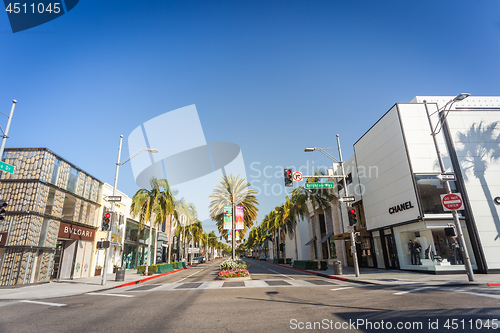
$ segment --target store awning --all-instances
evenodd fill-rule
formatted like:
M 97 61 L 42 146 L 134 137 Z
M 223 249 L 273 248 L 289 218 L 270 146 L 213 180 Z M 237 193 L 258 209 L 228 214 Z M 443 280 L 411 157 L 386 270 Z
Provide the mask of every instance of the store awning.
M 329 238 L 333 235 L 333 232 L 330 232 L 321 239 L 320 243 L 323 243 Z
M 307 246 L 311 244 L 316 240 L 316 236 L 315 235 L 312 239 L 305 244 Z

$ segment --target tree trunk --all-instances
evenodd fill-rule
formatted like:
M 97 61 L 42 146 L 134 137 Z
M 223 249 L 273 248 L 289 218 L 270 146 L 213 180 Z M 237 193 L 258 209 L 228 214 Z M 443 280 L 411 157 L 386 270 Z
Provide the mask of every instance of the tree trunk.
M 150 250 L 151 246 L 152 234 L 152 226 L 150 225 L 149 235 L 148 246 L 147 258 L 146 259 L 145 275 L 148 275 L 148 271 L 149 261 L 151 254 Z
M 298 252 L 297 237 L 296 226 L 295 224 L 294 230 L 295 244 L 295 248 L 296 260 L 298 260 Z
M 316 215 L 316 211 L 315 204 L 314 200 L 312 200 L 313 210 L 312 229 L 313 227 L 313 237 L 317 238 L 316 239 L 315 241 L 316 247 L 316 255 L 318 263 L 318 269 L 320 269 L 321 268 L 319 250 L 319 240 L 316 236 L 315 219 Z

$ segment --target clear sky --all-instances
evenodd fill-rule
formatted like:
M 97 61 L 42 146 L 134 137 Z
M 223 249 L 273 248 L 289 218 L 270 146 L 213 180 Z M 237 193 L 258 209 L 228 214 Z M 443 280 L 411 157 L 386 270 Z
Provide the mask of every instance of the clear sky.
M 352 145 L 395 103 L 408 102 L 416 95 L 456 95 L 463 92 L 484 96 L 500 96 L 500 2 L 496 0 L 468 1 L 402 0 L 354 1 L 159 1 L 103 1 L 81 0 L 74 9 L 57 19 L 26 31 L 12 33 L 6 13 L 0 15 L 0 111 L 9 114 L 12 99 L 18 100 L 6 147 L 46 147 L 100 180 L 113 184 L 120 134 L 126 139 L 132 130 L 146 121 L 171 110 L 195 103 L 207 142 L 233 142 L 241 147 L 249 180 L 259 192 L 260 209 L 258 222 L 285 199 L 282 168 L 331 164 L 320 152 L 303 153 L 305 147 L 336 147 L 335 135 L 339 133 L 345 160 L 353 154 Z M 131 197 L 139 187 L 134 182 L 130 163 L 120 167 L 118 188 Z M 0 125 L 4 128 L 8 118 L 0 116 Z M 207 223 L 205 230 L 215 228 Z

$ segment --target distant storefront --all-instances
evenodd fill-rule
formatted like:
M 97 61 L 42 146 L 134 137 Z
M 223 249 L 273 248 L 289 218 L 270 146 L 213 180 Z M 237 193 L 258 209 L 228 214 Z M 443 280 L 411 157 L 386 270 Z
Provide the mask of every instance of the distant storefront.
M 148 249 L 149 233 L 149 226 L 145 226 L 141 231 L 139 224 L 131 219 L 127 219 L 126 225 L 122 266 L 128 269 L 136 269 L 138 265 L 144 265 L 149 256 L 149 264 L 152 264 L 153 258 L 147 254 Z M 151 246 L 151 251 L 154 251 L 154 232 L 152 232 L 153 238 Z
M 67 279 L 90 276 L 92 257 L 92 243 L 95 239 L 97 224 L 98 201 L 102 183 L 52 152 L 45 148 L 21 148 L 17 149 L 5 149 L 2 159 L 7 163 L 16 166 L 13 174 L 4 172 L 0 173 L 0 198 L 7 202 L 5 221 L 0 221 L 0 285 L 15 285 L 49 281 L 50 278 Z

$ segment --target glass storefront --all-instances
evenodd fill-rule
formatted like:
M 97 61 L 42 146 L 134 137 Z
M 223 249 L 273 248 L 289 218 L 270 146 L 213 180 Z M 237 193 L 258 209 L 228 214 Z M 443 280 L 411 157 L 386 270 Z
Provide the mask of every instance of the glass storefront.
M 401 268 L 408 269 L 438 271 L 460 271 L 465 269 L 462 253 L 460 249 L 455 229 L 452 224 L 442 221 L 440 222 L 420 222 L 406 226 L 402 226 L 394 229 L 399 242 Z M 468 250 L 473 268 L 477 268 L 471 247 L 469 241 L 468 233 L 465 225 L 462 225 L 462 231 L 466 240 Z

